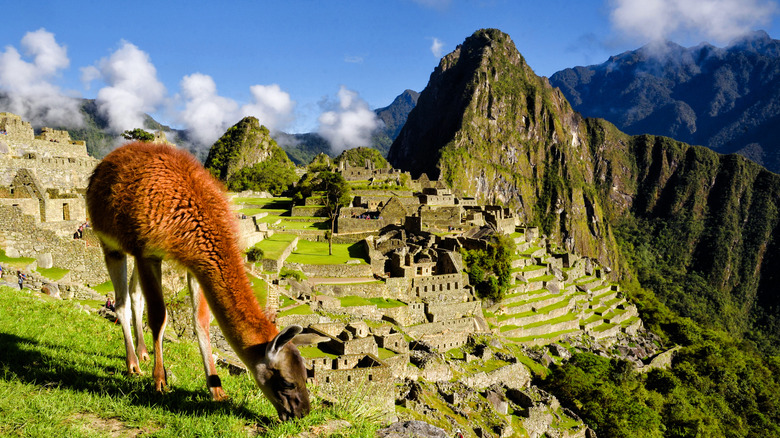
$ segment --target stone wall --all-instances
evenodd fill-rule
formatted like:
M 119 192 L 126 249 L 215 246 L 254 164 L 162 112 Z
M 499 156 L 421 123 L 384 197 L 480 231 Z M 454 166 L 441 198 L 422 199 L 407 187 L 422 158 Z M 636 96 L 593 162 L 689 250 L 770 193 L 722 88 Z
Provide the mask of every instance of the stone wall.
M 284 262 L 284 266 L 290 269 L 302 271 L 307 277 L 373 277 L 370 265 L 364 263 L 358 264 L 324 265 L 315 265 Z
M 520 363 L 514 363 L 489 372 L 482 372 L 475 374 L 462 377 L 461 380 L 466 386 L 478 389 L 485 388 L 498 384 L 514 389 L 521 390 L 529 387 L 531 379 L 530 373 L 526 366 Z
M 450 304 L 442 303 L 432 303 L 426 304 L 426 313 L 430 322 L 437 322 L 462 318 L 466 316 L 471 316 L 479 313 L 481 306 L 481 301 L 469 301 L 471 302 L 455 303 Z
M 441 352 L 444 352 L 454 348 L 458 348 L 468 343 L 469 337 L 469 333 L 465 332 L 451 331 L 446 332 L 422 335 L 421 339 Z
M 440 333 L 449 330 L 455 332 L 471 332 L 475 331 L 476 325 L 475 321 L 473 317 L 464 318 L 439 322 L 421 324 L 405 328 L 407 334 L 417 339 L 421 339 L 424 335 Z
M 12 249 L 22 257 L 30 257 L 37 258 L 44 254 L 51 254 L 53 266 L 68 269 L 71 281 L 89 284 L 98 284 L 108 281 L 108 275 L 104 263 L 102 251 L 87 234 L 91 234 L 91 230 L 86 230 L 85 239 L 78 240 L 58 237 L 55 232 L 38 227 L 34 217 L 23 214 L 19 208 L 4 206 L 0 206 L 0 246 L 7 250 Z
M 285 261 L 290 254 L 294 251 L 297 246 L 299 239 L 298 237 L 295 237 L 281 254 L 278 259 L 262 259 L 263 270 L 277 273 L 281 270 L 282 266 L 285 266 Z
M 410 326 L 427 322 L 427 318 L 424 312 L 424 303 L 411 303 L 407 306 L 389 308 L 383 309 L 385 317 L 399 325 L 404 326 Z
M 377 281 L 378 282 L 345 284 L 319 284 L 315 287 L 318 292 L 334 296 L 348 296 L 371 297 L 375 297 L 379 296 L 383 297 L 387 296 L 388 289 L 385 282 Z
M 98 160 L 89 157 L 77 158 L 43 158 L 31 159 L 15 157 L 0 154 L 0 186 L 10 186 L 15 176 L 20 169 L 28 169 L 38 180 L 43 187 L 54 187 L 67 190 L 76 189 L 85 189 L 88 184 L 88 179 Z
M 468 277 L 462 273 L 451 274 L 435 275 L 424 277 L 414 277 L 412 280 L 411 294 L 416 297 L 422 299 L 435 299 L 444 294 L 454 297 L 462 298 L 463 297 L 468 297 L 468 292 L 464 292 L 468 282 Z

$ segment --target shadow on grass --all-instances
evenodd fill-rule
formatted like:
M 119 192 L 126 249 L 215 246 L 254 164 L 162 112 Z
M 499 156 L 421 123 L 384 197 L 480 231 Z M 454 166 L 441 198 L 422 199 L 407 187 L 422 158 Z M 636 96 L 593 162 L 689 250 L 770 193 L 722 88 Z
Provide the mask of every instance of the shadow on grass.
M 107 375 L 102 375 L 79 369 L 79 364 L 74 361 L 62 361 L 45 353 L 45 349 L 67 349 L 61 345 L 46 343 L 5 333 L 0 333 L 0 380 L 15 380 L 45 388 L 61 388 L 125 399 L 134 405 L 142 407 L 161 407 L 169 412 L 191 416 L 202 416 L 214 413 L 230 414 L 250 422 L 266 427 L 275 422 L 275 418 L 260 415 L 237 403 L 232 399 L 223 403 L 213 401 L 205 397 L 206 392 L 188 390 L 169 386 L 169 392 L 162 394 L 155 391 L 150 378 L 136 377 L 127 377 L 124 367 L 102 366 Z M 124 355 L 119 359 L 124 364 Z

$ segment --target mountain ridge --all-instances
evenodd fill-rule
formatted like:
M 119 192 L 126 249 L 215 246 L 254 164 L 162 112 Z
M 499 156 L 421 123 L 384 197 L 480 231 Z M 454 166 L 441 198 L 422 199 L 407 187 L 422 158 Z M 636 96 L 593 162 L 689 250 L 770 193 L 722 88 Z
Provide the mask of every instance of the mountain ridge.
M 680 313 L 743 335 L 762 330 L 775 349 L 780 343 L 776 312 L 778 296 L 773 280 L 780 265 L 778 243 L 780 239 L 780 177 L 737 155 L 720 155 L 702 146 L 693 146 L 665 137 L 648 135 L 630 136 L 603 119 L 581 118 L 558 89 L 532 72 L 507 35 L 494 29 L 478 31 L 439 63 L 387 158 L 393 165 L 413 173 L 430 172 L 451 184 L 454 190 L 511 208 L 525 222 L 539 225 L 555 240 L 614 269 L 621 278 L 639 273 L 640 279 Z M 645 254 L 630 254 L 637 249 L 648 252 L 646 258 L 659 264 L 658 273 L 642 271 Z M 452 119 L 441 120 L 449 106 L 462 109 Z M 661 275 L 662 266 L 669 278 L 656 279 L 653 275 Z M 633 227 L 635 236 L 625 232 Z
M 667 136 L 692 144 L 701 144 L 721 153 L 740 153 L 776 173 L 780 171 L 780 144 L 776 139 L 780 131 L 780 106 L 774 103 L 780 99 L 780 41 L 771 39 L 766 32 L 758 31 L 734 41 L 724 49 L 705 43 L 687 48 L 668 42 L 661 45 L 650 45 L 613 56 L 601 64 L 560 70 L 550 77 L 550 83 L 561 89 L 576 110 L 586 116 L 604 118 L 614 123 L 623 131 L 635 135 L 646 133 Z

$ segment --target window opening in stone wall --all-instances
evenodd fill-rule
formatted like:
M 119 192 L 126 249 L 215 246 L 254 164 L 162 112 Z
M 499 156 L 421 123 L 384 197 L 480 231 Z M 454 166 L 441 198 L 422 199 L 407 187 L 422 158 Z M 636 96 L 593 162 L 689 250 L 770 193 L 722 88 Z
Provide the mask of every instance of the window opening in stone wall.
M 373 379 L 372 380 L 372 375 L 370 374 L 368 374 L 368 381 L 372 381 Z
M 347 381 L 350 382 L 351 382 L 351 375 L 348 375 L 347 377 Z
M 330 381 L 330 377 L 328 376 L 326 376 L 325 381 L 327 383 L 331 382 Z
M 68 203 L 64 203 L 62 206 L 63 210 L 63 221 L 69 221 L 70 219 L 70 210 L 69 205 Z

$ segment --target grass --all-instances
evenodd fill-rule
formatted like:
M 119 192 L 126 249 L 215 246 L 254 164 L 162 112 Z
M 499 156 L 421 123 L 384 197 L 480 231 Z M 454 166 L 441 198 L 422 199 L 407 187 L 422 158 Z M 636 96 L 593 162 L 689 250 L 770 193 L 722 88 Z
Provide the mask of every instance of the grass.
M 256 297 L 261 308 L 267 307 L 268 283 L 264 280 L 250 275 L 249 276 L 253 291 Z
M 367 255 L 364 247 L 361 243 L 347 244 L 333 244 L 333 254 L 328 256 L 328 241 L 316 242 L 300 240 L 296 249 L 286 260 L 291 263 L 310 264 L 316 265 L 319 264 L 344 264 L 351 260 L 359 260 L 361 264 L 366 264 Z
M 109 292 L 113 292 L 115 290 L 111 281 L 107 281 L 98 285 L 92 286 L 91 287 L 92 289 L 101 294 L 105 294 Z
M 280 233 L 274 233 L 274 235 L 261 241 L 254 245 L 254 246 L 263 250 L 264 258 L 275 260 L 282 256 L 283 251 L 290 245 L 290 243 L 294 240 L 296 236 L 292 234 Z
M 62 279 L 69 271 L 69 270 L 62 268 L 55 267 L 49 268 L 40 268 L 40 267 L 36 269 L 40 274 L 49 279 L 55 281 Z
M 406 306 L 406 304 L 400 301 L 395 299 L 373 298 L 366 298 L 355 296 L 346 296 L 340 298 L 341 306 L 344 307 L 363 306 L 368 305 L 375 305 L 379 308 L 389 308 Z
M 165 356 L 170 385 L 166 393 L 160 394 L 153 390 L 150 362 L 141 363 L 144 376 L 126 376 L 121 328 L 104 319 L 78 311 L 72 302 L 64 301 L 43 302 L 36 295 L 1 287 L 0 296 L 0 352 L 0 436 L 67 437 L 130 436 L 143 435 L 159 437 L 214 436 L 240 437 L 253 436 L 297 436 L 333 419 L 347 420 L 351 426 L 339 431 L 339 436 L 372 437 L 379 425 L 366 421 L 345 406 L 325 406 L 315 397 L 311 414 L 303 419 L 281 423 L 271 404 L 261 393 L 247 374 L 233 376 L 223 369 L 220 373 L 224 389 L 232 397 L 226 403 L 211 402 L 206 387 L 197 345 L 192 342 L 165 342 Z
M 378 350 L 379 358 L 383 360 L 397 355 L 397 353 L 385 348 L 379 347 Z
M 295 307 L 278 313 L 278 317 L 286 316 L 291 315 L 308 315 L 314 313 L 308 304 L 302 304 Z
M 36 260 L 35 258 L 25 257 L 18 257 L 16 258 L 8 257 L 3 249 L 0 249 L 0 262 L 4 267 L 4 268 L 9 266 L 16 269 L 25 268 Z
M 234 204 L 240 205 L 244 204 L 260 206 L 263 208 L 278 209 L 288 209 L 292 199 L 288 197 L 274 197 L 270 198 L 248 197 L 236 197 L 232 200 Z
M 322 221 L 320 218 L 309 221 L 301 221 L 283 220 L 278 224 L 273 227 L 278 228 L 287 229 L 304 230 L 330 230 L 330 225 L 328 221 Z

